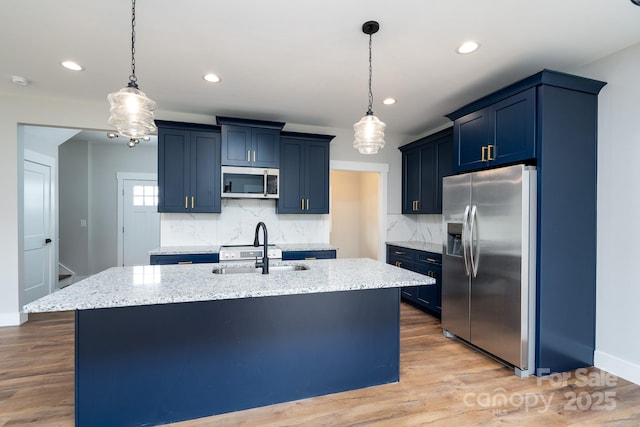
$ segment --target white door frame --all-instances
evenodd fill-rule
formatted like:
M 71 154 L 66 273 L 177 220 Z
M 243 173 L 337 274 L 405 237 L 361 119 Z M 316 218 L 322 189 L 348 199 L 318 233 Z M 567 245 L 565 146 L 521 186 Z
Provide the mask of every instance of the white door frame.
M 123 249 L 123 236 L 122 231 L 124 224 L 124 220 L 123 209 L 124 209 L 122 196 L 124 189 L 124 180 L 142 180 L 157 181 L 157 174 L 153 173 L 118 172 L 117 171 L 116 176 L 118 184 L 117 189 L 117 265 L 122 267 L 124 258 Z
M 50 282 L 49 293 L 58 289 L 57 269 L 58 257 L 58 208 L 57 204 L 58 200 L 56 191 L 57 187 L 57 170 L 56 168 L 57 162 L 55 158 L 31 150 L 25 149 L 24 154 L 23 161 L 27 161 L 40 164 L 50 168 L 50 182 L 49 186 L 50 196 L 50 211 L 49 220 L 50 228 L 49 235 L 52 240 L 49 257 L 50 266 L 49 271 L 49 278 Z M 19 239 L 24 240 L 24 226 Z M 24 185 L 24 168 L 22 171 L 23 177 L 21 181 Z M 24 287 L 22 287 L 20 292 L 24 292 Z M 24 198 L 24 190 L 22 190 Z M 20 215 L 24 215 L 23 211 Z
M 369 172 L 378 173 L 380 178 L 379 183 L 378 206 L 378 221 L 379 235 L 380 239 L 378 253 L 378 260 L 386 260 L 386 244 L 387 202 L 388 179 L 389 165 L 385 163 L 372 163 L 330 160 L 330 170 L 336 170 L 362 172 Z

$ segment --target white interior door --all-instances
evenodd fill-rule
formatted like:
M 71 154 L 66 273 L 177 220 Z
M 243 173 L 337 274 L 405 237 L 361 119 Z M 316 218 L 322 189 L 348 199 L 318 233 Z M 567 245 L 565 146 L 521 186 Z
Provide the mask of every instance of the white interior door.
M 49 166 L 25 160 L 24 165 L 24 280 L 25 286 L 23 303 L 28 303 L 47 295 L 52 291 L 51 273 L 53 268 L 52 262 L 51 235 L 51 167 Z
M 149 250 L 159 247 L 160 237 L 160 215 L 157 211 L 158 197 L 157 181 L 124 179 L 123 184 L 122 201 L 123 211 L 123 246 L 122 250 L 124 266 L 139 265 L 149 265 Z

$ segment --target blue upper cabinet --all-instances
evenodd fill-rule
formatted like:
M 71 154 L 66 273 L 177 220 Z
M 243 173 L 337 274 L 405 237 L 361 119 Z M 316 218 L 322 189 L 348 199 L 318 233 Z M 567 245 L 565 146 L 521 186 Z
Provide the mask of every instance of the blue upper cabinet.
M 222 127 L 222 148 L 221 153 L 222 157 L 221 164 L 227 166 L 242 166 L 272 168 L 278 168 L 280 163 L 280 131 L 285 123 L 277 122 L 242 119 L 217 116 L 217 123 Z
M 455 165 L 456 172 L 472 170 L 522 161 L 535 158 L 536 147 L 535 142 L 535 114 L 535 88 L 531 88 L 477 111 L 465 115 L 455 120 L 454 125 Z
M 195 212 L 216 213 L 221 211 L 220 186 L 220 134 L 218 126 L 212 126 L 160 121 L 156 121 L 158 128 L 158 183 L 159 191 L 158 212 Z
M 435 214 L 442 213 L 442 178 L 452 174 L 453 162 L 453 134 L 452 127 L 428 136 L 399 148 L 402 152 L 402 214 Z
M 277 202 L 277 214 L 329 214 L 329 145 L 334 136 L 288 132 L 282 132 L 280 144 L 280 196 Z

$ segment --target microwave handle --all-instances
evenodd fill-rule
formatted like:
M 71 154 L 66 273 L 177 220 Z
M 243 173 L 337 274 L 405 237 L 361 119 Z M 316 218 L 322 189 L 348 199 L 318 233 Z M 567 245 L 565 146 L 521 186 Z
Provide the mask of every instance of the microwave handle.
M 263 173 L 263 192 L 265 199 L 267 196 L 267 187 L 268 175 L 268 171 L 265 169 Z

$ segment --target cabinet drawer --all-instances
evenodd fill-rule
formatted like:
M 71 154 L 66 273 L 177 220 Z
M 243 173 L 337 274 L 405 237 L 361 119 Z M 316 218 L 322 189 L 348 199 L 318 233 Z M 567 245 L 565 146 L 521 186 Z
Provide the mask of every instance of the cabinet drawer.
M 442 261 L 442 255 L 430 252 L 418 251 L 416 257 L 416 264 L 421 265 L 425 264 L 434 266 L 440 266 Z
M 153 265 L 188 264 L 203 263 L 219 263 L 219 254 L 215 253 L 203 254 L 182 254 L 160 255 L 150 255 L 150 264 Z
M 319 250 L 317 251 L 284 251 L 282 255 L 282 260 L 293 260 L 326 259 L 336 259 L 336 250 Z

